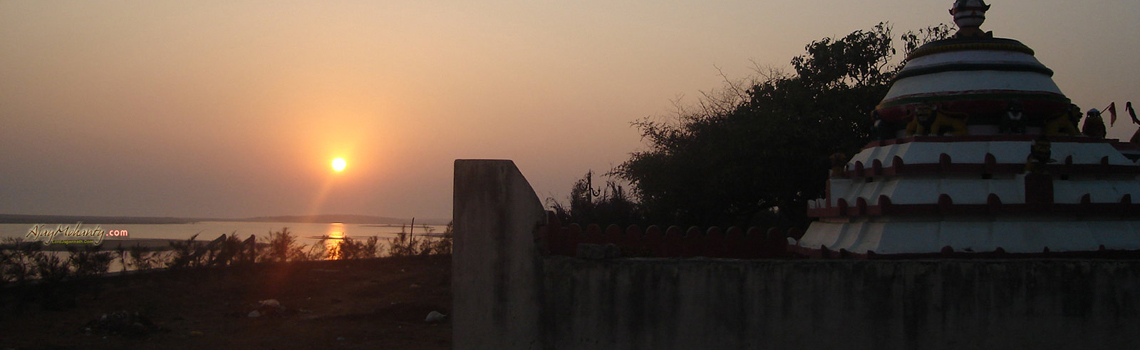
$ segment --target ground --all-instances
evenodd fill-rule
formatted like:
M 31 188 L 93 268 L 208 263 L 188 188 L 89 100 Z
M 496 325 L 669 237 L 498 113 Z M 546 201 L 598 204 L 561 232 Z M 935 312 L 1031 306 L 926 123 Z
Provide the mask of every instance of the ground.
M 436 324 L 425 323 L 425 318 L 432 310 L 450 315 L 451 297 L 450 281 L 451 259 L 443 257 L 390 258 L 353 261 L 321 261 L 180 272 L 167 271 L 105 278 L 59 286 L 52 290 L 4 289 L 0 295 L 0 349 L 65 349 L 69 348 L 152 349 L 445 349 L 451 348 L 451 325 L 449 320 Z M 94 320 L 125 310 L 139 335 L 127 335 L 125 331 Z M 252 318 L 248 314 L 259 308 L 259 301 L 275 298 L 284 308 L 283 312 Z

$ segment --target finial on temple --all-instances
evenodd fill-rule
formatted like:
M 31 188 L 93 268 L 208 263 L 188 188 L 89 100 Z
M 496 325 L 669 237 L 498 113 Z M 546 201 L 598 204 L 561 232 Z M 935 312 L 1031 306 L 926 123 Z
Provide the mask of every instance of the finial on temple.
M 990 5 L 985 4 L 984 0 L 956 0 L 953 6 L 949 11 L 952 16 L 953 14 L 955 24 L 960 28 L 955 36 L 960 38 L 971 37 L 992 37 L 992 32 L 985 32 L 980 29 L 980 25 L 985 21 L 985 13 L 990 7 Z

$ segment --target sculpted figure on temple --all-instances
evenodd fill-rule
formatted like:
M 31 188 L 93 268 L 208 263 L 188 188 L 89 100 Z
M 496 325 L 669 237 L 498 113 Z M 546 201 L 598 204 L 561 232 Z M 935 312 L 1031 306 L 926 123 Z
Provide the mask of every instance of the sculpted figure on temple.
M 1104 139 L 1106 135 L 1107 131 L 1100 111 L 1094 108 L 1088 111 L 1086 118 L 1081 130 L 1084 135 L 1087 136 L 1098 139 Z
M 911 115 L 910 121 L 907 126 L 907 136 L 911 136 L 918 135 L 923 136 L 927 135 L 938 136 L 945 134 L 949 134 L 959 136 L 968 134 L 966 123 L 968 115 L 964 113 L 951 112 L 932 104 L 917 105 Z
M 1043 134 L 1047 136 L 1056 136 L 1060 135 L 1077 136 L 1081 135 L 1076 126 L 1079 122 L 1082 115 L 1079 107 L 1072 103 L 1069 110 L 1061 113 L 1056 114 L 1051 118 L 1045 122 L 1045 126 Z
M 910 121 L 907 126 L 906 136 L 927 135 L 930 131 L 933 125 L 935 118 L 932 106 L 927 104 L 923 104 L 915 107 L 910 117 Z
M 1055 160 L 1051 158 L 1051 142 L 1043 135 L 1036 139 L 1034 143 L 1031 147 L 1030 153 L 1027 158 L 1027 162 L 1025 170 L 1026 173 L 1034 174 L 1043 173 L 1045 172 L 1044 165 L 1050 163 L 1055 162 Z
M 1025 123 L 1022 103 L 1017 100 L 1009 101 L 1009 105 L 1006 112 L 1003 116 L 999 128 L 1001 133 L 1006 134 L 1025 134 Z
M 846 176 L 846 172 L 847 156 L 842 153 L 833 153 L 829 158 L 832 168 L 830 174 L 831 177 L 842 177 Z
M 1081 111 L 1080 107 L 1074 104 L 1070 104 L 1069 119 L 1075 130 L 1077 125 L 1079 125 L 1083 115 Z M 1080 135 L 1079 130 L 1076 135 Z
M 883 120 L 877 111 L 872 111 L 871 118 L 873 122 L 872 131 L 872 135 L 875 135 L 879 141 L 890 139 L 893 139 L 897 137 L 898 126 L 894 123 Z
M 932 135 L 939 136 L 945 134 L 949 134 L 957 136 L 961 136 L 968 135 L 966 123 L 969 115 L 965 113 L 951 112 L 943 108 L 936 107 L 934 108 L 935 118 L 931 130 Z

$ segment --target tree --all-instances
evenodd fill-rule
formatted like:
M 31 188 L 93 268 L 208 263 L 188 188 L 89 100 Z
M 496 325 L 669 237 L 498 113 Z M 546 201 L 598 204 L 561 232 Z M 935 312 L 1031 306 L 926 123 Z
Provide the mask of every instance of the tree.
M 633 153 L 630 159 L 614 169 L 611 174 L 632 184 L 645 216 L 652 222 L 685 225 L 716 225 L 807 226 L 806 208 L 808 201 L 822 196 L 829 166 L 828 157 L 836 152 L 851 156 L 870 140 L 871 125 L 870 114 L 889 88 L 892 77 L 901 66 L 891 62 L 895 54 L 890 25 L 881 23 L 870 30 L 858 30 L 840 39 L 827 38 L 807 44 L 805 54 L 791 59 L 795 74 L 769 73 L 745 90 L 732 83 L 724 89 L 739 95 L 707 94 L 696 112 L 684 114 L 675 122 L 646 119 L 634 123 L 640 130 L 650 149 Z M 907 53 L 925 42 L 949 36 L 945 25 L 903 34 Z

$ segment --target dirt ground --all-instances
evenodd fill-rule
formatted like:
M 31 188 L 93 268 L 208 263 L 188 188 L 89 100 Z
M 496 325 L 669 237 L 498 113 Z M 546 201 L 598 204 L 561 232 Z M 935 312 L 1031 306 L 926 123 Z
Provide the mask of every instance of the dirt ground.
M 451 260 L 446 257 L 391 258 L 353 261 L 322 261 L 178 272 L 166 271 L 125 276 L 102 277 L 97 280 L 60 285 L 51 289 L 7 288 L 0 292 L 0 349 L 411 349 L 447 349 L 451 347 L 451 325 L 449 320 L 429 325 L 424 318 L 432 311 L 450 315 L 451 297 L 450 280 Z M 260 301 L 275 298 L 283 308 L 261 306 Z M 249 317 L 250 312 L 256 310 L 263 316 Z M 106 313 L 109 320 L 100 320 Z

